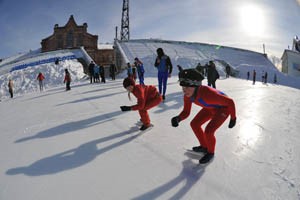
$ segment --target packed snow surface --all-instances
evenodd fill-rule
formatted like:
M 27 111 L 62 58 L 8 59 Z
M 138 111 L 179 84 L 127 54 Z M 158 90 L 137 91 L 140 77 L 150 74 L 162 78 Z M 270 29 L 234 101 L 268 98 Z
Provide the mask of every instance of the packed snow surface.
M 83 73 L 81 64 L 75 60 L 66 60 L 57 65 L 51 63 L 2 74 L 0 76 L 1 91 L 0 114 L 1 122 L 0 141 L 0 199 L 21 199 L 25 200 L 40 199 L 46 200 L 61 199 L 87 199 L 91 200 L 108 199 L 134 199 L 138 200 L 161 199 L 251 200 L 255 199 L 274 200 L 291 200 L 300 199 L 300 140 L 299 136 L 300 90 L 272 83 L 264 84 L 257 82 L 253 85 L 251 80 L 230 77 L 226 80 L 223 75 L 217 82 L 217 88 L 233 98 L 236 104 L 237 124 L 232 130 L 228 128 L 229 119 L 216 131 L 217 140 L 215 158 L 208 165 L 199 165 L 197 160 L 188 158 L 185 154 L 185 148 L 199 145 L 190 127 L 189 123 L 201 108 L 193 104 L 191 115 L 176 128 L 171 126 L 171 118 L 179 114 L 183 105 L 182 90 L 178 83 L 176 66 L 179 62 L 170 52 L 174 67 L 174 72 L 168 83 L 166 101 L 148 112 L 154 127 L 149 131 L 141 133 L 136 122 L 140 119 L 137 111 L 121 112 L 120 105 L 133 105 L 137 101 L 131 94 L 132 102 L 128 98 L 127 93 L 121 84 L 126 72 L 120 73 L 114 82 L 108 78 L 106 84 L 90 84 Z M 145 59 L 146 83 L 158 86 L 152 59 Z M 72 78 L 71 91 L 65 91 L 63 80 L 65 67 L 70 70 Z M 39 71 L 45 74 L 45 91 L 39 92 L 36 77 Z M 10 77 L 15 81 L 15 95 L 13 99 L 8 97 L 7 82 Z M 294 86 L 300 83 L 288 78 L 279 80 Z M 188 62 L 182 62 L 183 67 L 191 67 Z M 245 62 L 244 67 L 253 66 Z M 173 51 L 165 47 L 166 52 Z M 208 84 L 204 79 L 203 84 Z
M 169 80 L 166 101 L 149 111 L 154 126 L 149 132 L 140 133 L 136 124 L 139 119 L 138 112 L 121 112 L 119 105 L 135 105 L 134 96 L 129 102 L 126 91 L 122 88 L 122 76 L 114 81 L 109 80 L 104 84 L 90 84 L 86 81 L 73 84 L 71 91 L 66 92 L 64 86 L 53 87 L 43 92 L 30 93 L 11 99 L 5 99 L 0 104 L 1 111 L 0 180 L 0 199 L 50 199 L 194 199 L 244 199 L 284 199 L 292 200 L 300 198 L 300 177 L 299 166 L 300 140 L 298 136 L 300 125 L 296 123 L 300 112 L 300 92 L 296 89 L 271 84 L 265 85 L 258 82 L 255 86 L 249 81 L 232 78 L 217 81 L 217 87 L 235 100 L 237 111 L 237 125 L 232 129 L 228 129 L 229 120 L 216 132 L 217 142 L 215 159 L 206 166 L 199 165 L 197 160 L 190 159 L 184 155 L 184 148 L 190 148 L 198 144 L 189 123 L 200 107 L 194 105 L 192 115 L 180 124 L 178 128 L 172 127 L 170 121 L 172 117 L 178 115 L 182 108 L 182 92 L 175 75 Z M 157 85 L 156 78 L 146 78 L 145 83 Z

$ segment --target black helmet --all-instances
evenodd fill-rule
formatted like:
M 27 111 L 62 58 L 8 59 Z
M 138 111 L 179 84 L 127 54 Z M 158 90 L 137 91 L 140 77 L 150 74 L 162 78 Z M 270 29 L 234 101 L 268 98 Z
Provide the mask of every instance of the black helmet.
M 203 75 L 194 69 L 189 68 L 191 69 L 185 69 L 178 73 L 179 78 L 180 86 L 191 87 L 196 87 L 201 85 L 202 84 L 202 80 L 204 79 Z

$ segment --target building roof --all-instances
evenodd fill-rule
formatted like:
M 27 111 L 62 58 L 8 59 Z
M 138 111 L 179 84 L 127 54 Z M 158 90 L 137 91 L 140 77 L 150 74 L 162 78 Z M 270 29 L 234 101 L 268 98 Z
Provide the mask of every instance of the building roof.
M 287 56 L 288 53 L 296 55 L 299 55 L 300 57 L 300 52 L 288 49 L 285 49 L 282 56 L 281 55 L 281 60 L 283 60 L 285 56 Z

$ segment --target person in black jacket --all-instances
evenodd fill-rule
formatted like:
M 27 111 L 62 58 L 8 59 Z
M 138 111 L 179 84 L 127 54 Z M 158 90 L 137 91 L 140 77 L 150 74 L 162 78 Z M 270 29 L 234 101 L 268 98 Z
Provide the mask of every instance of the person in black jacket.
M 114 79 L 115 81 L 115 74 L 117 71 L 115 64 L 110 64 L 110 75 L 113 81 Z
M 88 68 L 89 72 L 90 79 L 90 83 L 93 83 L 94 77 L 94 69 L 95 65 L 93 61 L 91 61 Z
M 209 61 L 209 65 L 207 67 L 207 74 L 208 86 L 213 86 L 211 87 L 216 88 L 216 81 L 219 77 L 219 75 L 216 69 L 216 67 L 214 63 L 212 62 L 214 61 Z
M 106 83 L 105 76 L 105 69 L 103 65 L 101 65 L 100 68 L 100 73 L 101 81 L 102 83 Z

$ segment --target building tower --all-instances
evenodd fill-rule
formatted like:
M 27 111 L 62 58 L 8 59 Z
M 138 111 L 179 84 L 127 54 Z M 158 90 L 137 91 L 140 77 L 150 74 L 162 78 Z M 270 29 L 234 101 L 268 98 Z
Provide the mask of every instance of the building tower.
M 123 0 L 122 18 L 121 23 L 121 38 L 119 39 L 124 40 L 128 40 L 130 39 L 129 35 L 130 37 L 129 28 L 129 0 Z

